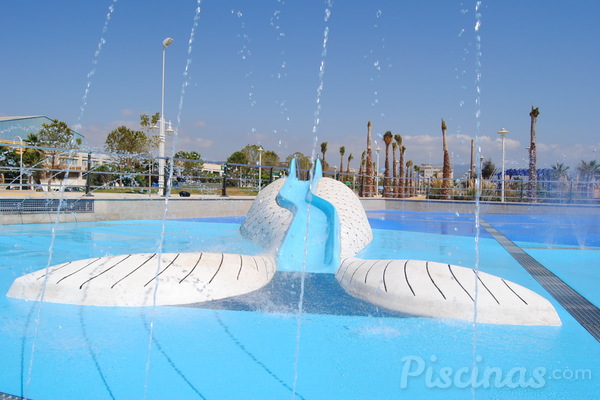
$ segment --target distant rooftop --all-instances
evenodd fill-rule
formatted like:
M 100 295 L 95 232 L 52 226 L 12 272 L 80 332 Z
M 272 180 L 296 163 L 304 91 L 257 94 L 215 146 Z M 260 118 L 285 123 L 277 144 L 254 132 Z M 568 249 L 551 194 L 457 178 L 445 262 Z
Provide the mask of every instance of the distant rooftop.
M 33 115 L 31 116 L 0 116 L 0 141 L 7 142 L 14 142 L 17 137 L 24 139 L 30 134 L 36 134 L 43 128 L 42 124 L 50 124 L 54 120 L 44 115 Z M 76 138 L 84 139 L 84 136 L 73 130 Z

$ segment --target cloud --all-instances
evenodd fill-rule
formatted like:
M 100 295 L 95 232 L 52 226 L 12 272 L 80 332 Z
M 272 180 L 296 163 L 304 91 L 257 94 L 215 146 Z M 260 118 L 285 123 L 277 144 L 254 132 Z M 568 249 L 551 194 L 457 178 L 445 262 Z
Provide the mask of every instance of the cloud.
M 134 110 L 125 108 L 121 111 L 121 115 L 124 116 L 130 116 L 134 114 L 135 112 Z
M 195 122 L 193 126 L 196 127 L 200 127 L 202 128 L 206 126 L 206 125 L 205 121 L 198 121 L 196 122 Z
M 194 141 L 195 145 L 196 145 L 201 148 L 208 148 L 213 146 L 214 142 L 214 141 L 208 139 L 200 138 L 196 138 Z

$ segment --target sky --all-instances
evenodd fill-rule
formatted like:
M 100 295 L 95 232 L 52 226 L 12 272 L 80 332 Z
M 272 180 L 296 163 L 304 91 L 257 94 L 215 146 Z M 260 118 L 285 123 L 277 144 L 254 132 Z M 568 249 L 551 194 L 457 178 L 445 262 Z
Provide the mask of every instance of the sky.
M 382 137 L 386 131 L 402 135 L 408 161 L 441 165 L 443 160 L 441 126 L 442 117 L 448 125 L 448 145 L 454 167 L 470 164 L 470 141 L 475 138 L 480 155 L 500 166 L 502 156 L 499 129 L 508 129 L 505 144 L 506 168 L 527 168 L 531 105 L 540 109 L 537 125 L 538 169 L 560 162 L 575 170 L 581 160 L 594 160 L 600 145 L 595 116 L 600 105 L 600 26 L 597 22 L 600 5 L 596 0 L 505 0 L 501 1 L 407 0 L 103 0 L 21 0 L 2 3 L 0 22 L 0 35 L 3 39 L 0 81 L 0 116 L 43 115 L 66 122 L 86 137 L 88 148 L 102 150 L 107 134 L 121 124 L 139 130 L 139 116 L 161 111 L 162 40 L 168 36 L 175 40 L 165 51 L 165 117 L 178 132 L 167 141 L 167 153 L 182 150 L 199 152 L 205 160 L 222 161 L 248 144 L 258 144 L 277 153 L 282 160 L 297 151 L 310 156 L 320 151 L 320 142 L 328 142 L 327 159 L 330 165 L 339 165 L 341 145 L 355 157 L 352 166 L 357 168 L 361 153 L 366 147 L 367 122 L 372 120 L 374 140 L 384 149 Z M 385 158 L 383 149 L 379 157 L 381 167 Z

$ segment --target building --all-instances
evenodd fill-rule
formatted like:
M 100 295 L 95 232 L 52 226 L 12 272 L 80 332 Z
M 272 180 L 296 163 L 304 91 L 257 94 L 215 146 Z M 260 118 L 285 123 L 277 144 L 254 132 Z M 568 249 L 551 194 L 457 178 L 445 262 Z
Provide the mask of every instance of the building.
M 0 143 L 13 144 L 19 144 L 20 142 L 19 138 L 24 142 L 29 134 L 36 134 L 43 128 L 42 124 L 50 124 L 54 121 L 46 116 L 39 115 L 37 116 L 18 116 L 0 117 Z M 83 142 L 84 136 L 74 131 L 75 139 L 81 139 Z
M 442 179 L 443 177 L 443 166 L 434 166 L 430 164 L 421 164 L 420 171 L 422 179 L 423 178 L 427 179 L 431 178 L 435 178 Z M 450 178 L 453 179 L 453 174 L 454 170 L 452 168 L 451 171 Z
M 46 116 L 38 115 L 36 116 L 16 116 L 0 117 L 0 145 L 4 144 L 11 145 L 20 145 L 25 142 L 30 134 L 38 134 L 43 128 L 43 124 L 51 124 L 54 120 Z M 69 165 L 68 171 L 65 172 L 65 184 L 70 185 L 77 185 L 86 184 L 83 175 L 87 168 L 87 152 L 71 151 L 64 161 Z M 84 136 L 73 130 L 75 140 L 83 141 Z M 23 148 L 16 148 L 17 153 L 21 153 Z M 95 163 L 102 163 L 96 156 Z M 24 182 L 24 185 L 31 184 L 34 182 Z M 58 179 L 52 179 L 52 181 L 58 182 Z M 47 189 L 46 185 L 41 188 Z M 43 164 L 42 168 L 47 167 Z

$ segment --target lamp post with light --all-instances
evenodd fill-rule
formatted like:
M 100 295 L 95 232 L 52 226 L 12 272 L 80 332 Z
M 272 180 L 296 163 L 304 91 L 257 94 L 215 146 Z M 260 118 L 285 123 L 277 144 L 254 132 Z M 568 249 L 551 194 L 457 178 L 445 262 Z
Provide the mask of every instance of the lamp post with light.
M 159 133 L 159 179 L 158 183 L 159 191 L 165 187 L 165 120 L 164 116 L 165 70 L 165 62 L 166 48 L 172 44 L 174 40 L 167 36 L 162 43 L 162 73 L 161 110 L 159 125 L 160 130 Z M 169 122 L 169 130 L 173 131 L 170 124 Z
M 505 202 L 505 136 L 510 132 L 502 128 L 501 130 L 497 132 L 497 133 L 501 135 L 502 141 L 502 162 L 501 183 L 501 202 Z
M 262 154 L 264 151 L 265 150 L 261 147 L 263 146 L 259 146 L 257 150 L 259 154 L 259 162 L 258 160 L 259 166 L 259 172 L 258 187 L 258 191 L 260 191 L 262 186 Z

